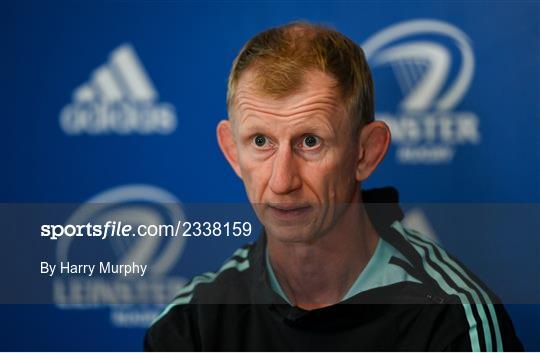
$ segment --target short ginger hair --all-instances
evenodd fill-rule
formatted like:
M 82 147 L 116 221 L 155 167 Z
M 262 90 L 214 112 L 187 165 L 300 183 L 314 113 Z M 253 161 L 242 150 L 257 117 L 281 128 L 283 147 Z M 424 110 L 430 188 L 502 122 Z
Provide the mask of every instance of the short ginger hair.
M 255 76 L 255 85 L 260 92 L 277 99 L 285 97 L 301 87 L 305 74 L 311 70 L 318 70 L 330 75 L 336 81 L 340 97 L 352 119 L 352 123 L 355 130 L 374 120 L 374 91 L 371 73 L 362 49 L 349 38 L 335 30 L 325 26 L 312 24 L 307 22 L 293 22 L 286 25 L 269 29 L 258 34 L 247 42 L 234 60 L 228 81 L 227 100 L 227 107 L 230 117 L 232 113 L 237 86 L 243 72 L 249 69 L 253 69 Z

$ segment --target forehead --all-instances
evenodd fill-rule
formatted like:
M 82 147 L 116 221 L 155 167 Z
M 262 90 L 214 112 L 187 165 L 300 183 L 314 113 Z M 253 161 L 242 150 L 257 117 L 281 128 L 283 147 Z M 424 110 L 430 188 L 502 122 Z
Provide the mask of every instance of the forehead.
M 252 70 L 247 70 L 239 79 L 234 102 L 234 112 L 235 118 L 241 123 L 245 121 L 248 117 L 252 115 L 273 117 L 278 119 L 305 115 L 307 114 L 328 115 L 332 115 L 345 110 L 339 92 L 336 80 L 329 75 L 320 71 L 309 71 L 303 76 L 299 85 L 293 90 L 283 96 L 276 97 L 264 92 L 259 84 L 257 74 Z

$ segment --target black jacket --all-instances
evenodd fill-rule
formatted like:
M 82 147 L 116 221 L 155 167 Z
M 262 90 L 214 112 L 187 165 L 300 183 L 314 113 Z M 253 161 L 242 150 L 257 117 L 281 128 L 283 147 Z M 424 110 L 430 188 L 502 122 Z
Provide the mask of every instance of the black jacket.
M 220 351 L 228 350 L 241 351 L 335 351 L 339 350 L 356 351 L 370 350 L 431 351 L 479 351 L 523 350 L 504 307 L 492 292 L 454 258 L 427 238 L 416 232 L 403 228 L 399 222 L 404 217 L 397 205 L 397 192 L 390 188 L 363 191 L 363 198 L 370 218 L 381 238 L 392 246 L 400 256 L 391 256 L 386 266 L 398 266 L 407 276 L 407 280 L 381 285 L 361 292 L 335 305 L 310 311 L 291 306 L 271 288 L 265 257 L 266 236 L 264 232 L 256 243 L 247 245 L 236 251 L 218 272 L 195 277 L 155 321 L 145 335 L 144 348 L 148 351 L 197 351 L 201 350 Z

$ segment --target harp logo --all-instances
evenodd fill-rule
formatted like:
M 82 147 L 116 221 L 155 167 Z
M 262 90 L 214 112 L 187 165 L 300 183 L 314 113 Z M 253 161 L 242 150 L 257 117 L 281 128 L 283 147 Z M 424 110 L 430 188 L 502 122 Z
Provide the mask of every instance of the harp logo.
M 398 23 L 380 31 L 368 39 L 362 46 L 375 74 L 383 74 L 384 69 L 394 77 L 401 101 L 393 102 L 393 108 L 376 112 L 377 119 L 387 122 L 390 127 L 396 148 L 396 158 L 399 163 L 408 164 L 447 164 L 453 160 L 458 146 L 480 144 L 481 138 L 478 116 L 473 112 L 456 110 L 469 89 L 475 71 L 475 60 L 470 39 L 467 35 L 455 26 L 441 21 L 423 19 Z M 385 89 L 390 90 L 393 82 L 386 80 L 389 84 L 378 89 L 378 97 L 386 97 Z M 379 79 L 375 82 L 386 82 Z
M 150 78 L 146 72 L 133 47 L 129 44 L 123 44 L 112 52 L 108 62 L 98 67 L 92 74 L 89 81 L 76 88 L 73 94 L 73 102 L 64 107 L 60 114 L 60 126 L 66 135 L 76 135 L 87 134 L 92 135 L 115 134 L 123 135 L 136 134 L 146 135 L 153 134 L 170 134 L 176 129 L 177 119 L 174 107 L 167 103 L 158 102 L 158 94 Z

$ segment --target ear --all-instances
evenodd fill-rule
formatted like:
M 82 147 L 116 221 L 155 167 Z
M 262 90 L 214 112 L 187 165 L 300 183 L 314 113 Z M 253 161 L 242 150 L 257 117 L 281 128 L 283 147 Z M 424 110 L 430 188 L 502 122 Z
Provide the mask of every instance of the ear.
M 234 139 L 231 122 L 228 120 L 223 120 L 218 123 L 217 129 L 217 137 L 218 143 L 225 157 L 237 175 L 242 179 L 242 177 L 238 161 L 237 147 Z
M 358 159 L 356 173 L 356 178 L 359 183 L 367 179 L 373 172 L 382 160 L 387 152 L 391 138 L 390 129 L 383 121 L 373 121 L 363 127 L 359 135 L 359 142 Z

